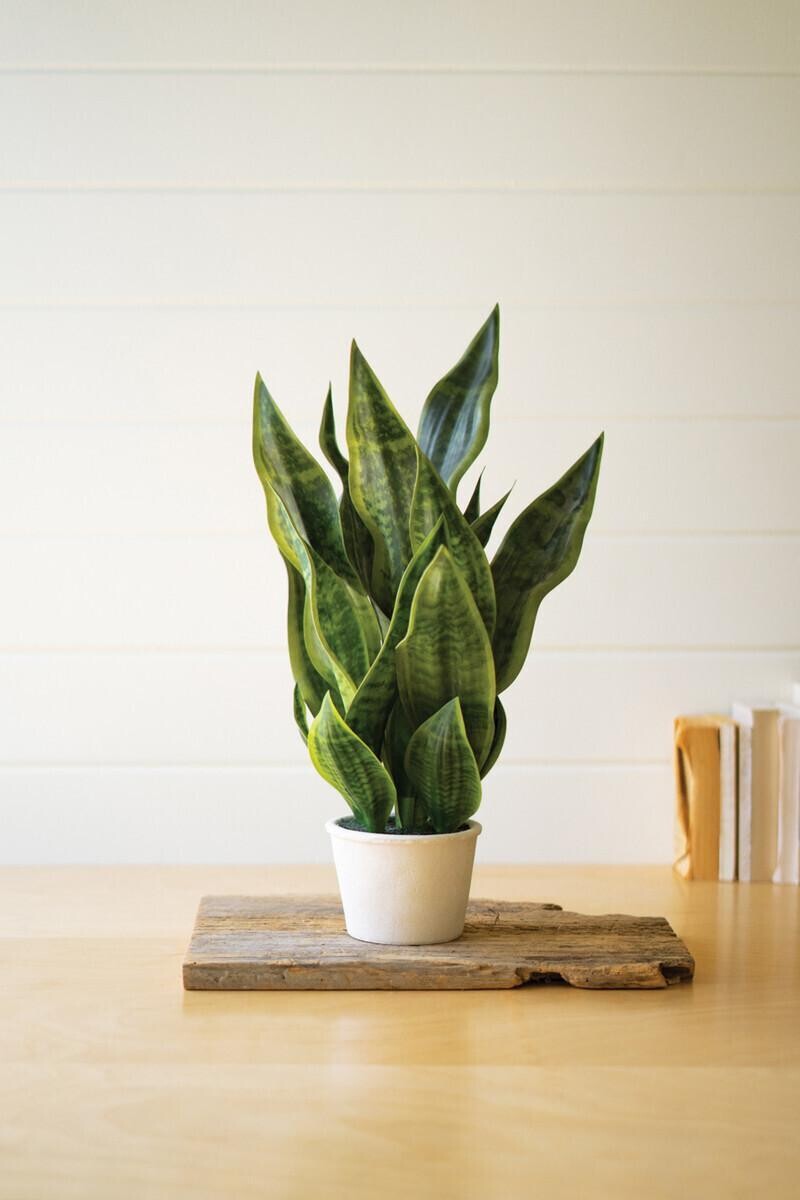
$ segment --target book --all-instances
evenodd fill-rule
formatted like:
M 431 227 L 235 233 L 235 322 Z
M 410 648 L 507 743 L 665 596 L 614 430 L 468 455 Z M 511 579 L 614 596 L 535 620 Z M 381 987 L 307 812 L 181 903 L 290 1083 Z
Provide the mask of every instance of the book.
M 733 716 L 739 726 L 738 747 L 738 874 L 741 881 L 772 881 L 777 865 L 778 831 L 778 711 L 776 707 L 733 704 Z
M 777 860 L 772 882 L 795 884 L 800 883 L 800 707 L 781 705 L 779 709 L 778 728 L 778 804 Z
M 674 763 L 676 790 L 676 847 L 675 870 L 686 879 L 734 881 L 737 871 L 737 731 L 735 722 L 729 717 L 717 715 L 677 717 L 674 728 Z

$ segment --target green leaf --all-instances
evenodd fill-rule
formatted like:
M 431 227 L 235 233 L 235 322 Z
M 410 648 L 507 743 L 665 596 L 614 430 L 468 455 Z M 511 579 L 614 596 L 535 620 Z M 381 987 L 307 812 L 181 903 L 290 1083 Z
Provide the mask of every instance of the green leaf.
M 310 729 L 308 737 L 308 748 L 313 765 L 322 777 L 340 792 L 361 824 L 370 832 L 383 832 L 396 799 L 394 783 L 382 763 L 349 727 L 336 709 L 329 694 L 326 694 L 319 712 Z
M 293 709 L 295 721 L 304 743 L 307 743 L 308 737 L 308 729 L 306 713 L 306 705 L 298 684 L 295 684 L 293 692 Z
M 420 546 L 405 571 L 400 583 L 391 620 L 380 650 L 360 685 L 346 715 L 347 722 L 375 752 L 379 753 L 383 742 L 385 727 L 397 695 L 397 685 L 395 665 L 395 649 L 407 633 L 413 597 L 420 579 L 440 545 L 445 544 L 446 534 L 443 518 L 439 519 L 435 527 Z
M 413 729 L 398 698 L 392 709 L 387 723 L 383 757 L 395 784 L 397 795 L 395 810 L 397 823 L 406 833 L 423 832 L 428 824 L 426 808 L 407 773 L 405 763 L 405 754 Z
M 444 517 L 448 535 L 448 544 L 457 565 L 464 577 L 490 635 L 494 629 L 495 617 L 495 597 L 491 569 L 484 550 L 474 532 L 456 504 L 455 499 L 425 455 L 418 451 L 417 477 L 413 495 L 410 522 L 412 545 L 417 549 L 440 518 Z
M 302 626 L 299 635 L 312 668 L 324 680 L 322 691 L 330 687 L 340 704 L 348 703 L 355 691 L 356 685 L 332 650 L 320 625 L 316 600 L 317 582 L 310 549 L 294 527 L 285 505 L 266 480 L 262 480 L 266 496 L 269 527 L 287 567 L 298 573 L 303 584 Z M 290 658 L 296 681 L 302 670 L 299 649 L 290 642 Z M 297 596 L 290 595 L 290 603 L 297 604 Z M 290 574 L 290 589 L 295 588 L 295 582 Z M 342 694 L 348 698 L 345 702 L 342 698 Z
M 472 522 L 472 528 L 482 547 L 487 545 L 496 521 L 512 490 L 510 489 L 503 497 Z
M 322 467 L 297 438 L 275 403 L 261 377 L 257 374 L 254 397 L 253 428 L 253 453 L 257 472 L 266 490 L 267 485 L 279 496 L 297 532 L 334 571 L 353 586 L 360 588 L 359 580 L 349 560 L 345 549 L 337 499 L 331 483 Z
M 454 697 L 418 727 L 409 741 L 405 757 L 406 770 L 425 805 L 431 823 L 438 833 L 456 832 L 477 810 L 481 799 L 481 782 L 478 767 L 467 735 L 459 698 Z
M 495 727 L 493 741 L 487 757 L 482 766 L 480 773 L 482 779 L 486 776 L 495 764 L 501 752 L 505 740 L 507 729 L 507 719 L 505 711 L 499 697 L 495 697 L 494 722 Z
M 325 456 L 339 475 L 343 488 L 339 506 L 345 549 L 365 589 L 370 591 L 373 551 L 372 538 L 354 506 L 349 491 L 349 465 L 338 445 L 331 391 L 329 387 L 323 411 L 323 415 L 319 433 L 320 446 Z
M 315 622 L 331 654 L 344 668 L 349 678 L 356 686 L 351 690 L 343 686 L 341 679 L 336 679 L 345 705 L 349 704 L 357 686 L 366 674 L 380 646 L 380 636 L 375 615 L 365 597 L 347 585 L 309 548 L 311 575 L 310 592 Z
M 370 591 L 385 614 L 390 614 L 402 575 L 412 555 L 408 524 L 416 473 L 416 449 L 413 437 L 354 342 L 351 355 L 349 403 L 347 421 L 347 441 L 350 458 L 349 471 L 349 490 L 355 508 L 370 533 L 374 547 Z
M 346 708 L 380 647 L 380 629 L 368 598 L 338 576 L 298 533 L 282 500 L 269 484 L 265 483 L 269 526 L 287 564 L 300 572 L 305 586 L 303 613 L 303 639 L 310 663 Z
M 480 503 L 481 485 L 483 472 L 482 470 L 478 477 L 467 505 L 464 511 L 465 518 L 469 524 L 473 525 L 480 515 Z
M 469 740 L 479 765 L 483 763 L 492 744 L 494 729 L 495 674 L 490 642 L 482 618 L 450 551 L 442 545 L 424 572 L 413 597 L 408 633 L 396 648 L 395 659 L 400 696 L 404 707 L 416 728 L 454 697 L 459 697 Z
M 304 703 L 314 715 L 318 712 L 326 689 L 326 682 L 316 669 L 308 653 L 303 631 L 306 600 L 306 590 L 303 576 L 291 563 L 284 558 L 288 581 L 288 598 L 287 621 L 288 643 L 290 662 L 296 685 Z
M 334 468 L 339 476 L 343 485 L 347 485 L 349 469 L 349 464 L 339 448 L 336 432 L 331 386 L 329 386 L 323 408 L 323 413 L 319 433 L 319 443 L 325 457 Z
M 557 483 L 531 503 L 511 525 L 491 565 L 498 605 L 493 645 L 495 658 L 498 692 L 505 690 L 517 677 L 527 654 L 538 609 L 544 596 L 571 573 L 577 562 L 594 503 L 603 446 L 603 434 Z
M 459 361 L 435 386 L 425 401 L 419 426 L 418 443 L 447 485 L 455 492 L 459 481 L 483 448 L 488 435 L 491 403 L 498 379 L 499 308 L 496 306 Z

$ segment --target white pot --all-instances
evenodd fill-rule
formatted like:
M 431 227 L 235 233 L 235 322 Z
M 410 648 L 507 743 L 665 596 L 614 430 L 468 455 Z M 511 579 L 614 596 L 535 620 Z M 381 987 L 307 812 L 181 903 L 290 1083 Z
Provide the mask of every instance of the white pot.
M 453 941 L 463 932 L 477 837 L 481 830 L 480 823 L 469 821 L 467 829 L 451 834 L 412 835 L 370 833 L 342 827 L 336 819 L 325 824 L 331 838 L 347 931 L 354 938 L 367 942 L 401 945 L 431 944 Z

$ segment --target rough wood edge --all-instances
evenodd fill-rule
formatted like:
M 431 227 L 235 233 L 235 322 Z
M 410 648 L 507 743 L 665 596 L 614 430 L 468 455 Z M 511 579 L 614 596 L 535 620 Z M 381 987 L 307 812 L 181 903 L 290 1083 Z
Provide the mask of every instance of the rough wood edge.
M 641 962 L 567 965 L 561 962 L 514 965 L 510 962 L 480 964 L 471 974 L 462 959 L 453 963 L 436 961 L 437 973 L 426 977 L 420 973 L 425 962 L 377 959 L 371 963 L 362 956 L 365 943 L 353 942 L 354 958 L 328 962 L 265 962 L 261 967 L 248 963 L 246 977 L 236 962 L 197 961 L 193 954 L 195 939 L 204 936 L 203 924 L 211 909 L 233 905 L 284 904 L 290 913 L 294 902 L 305 909 L 341 910 L 337 895 L 258 896 L 209 896 L 201 898 L 189 947 L 182 966 L 183 984 L 186 990 L 252 991 L 333 990 L 466 990 L 513 989 L 558 983 L 586 990 L 661 990 L 692 979 L 696 965 L 693 957 L 665 917 L 636 917 L 626 914 L 567 914 L 599 922 L 627 920 L 657 925 L 669 943 L 669 952 Z M 519 909 L 552 912 L 564 912 L 559 904 L 476 899 L 469 904 L 466 927 L 488 928 L 480 918 L 494 913 L 493 927 L 503 915 Z M 428 949 L 435 955 L 437 947 L 413 948 L 413 954 Z M 350 973 L 356 971 L 358 982 L 354 984 Z

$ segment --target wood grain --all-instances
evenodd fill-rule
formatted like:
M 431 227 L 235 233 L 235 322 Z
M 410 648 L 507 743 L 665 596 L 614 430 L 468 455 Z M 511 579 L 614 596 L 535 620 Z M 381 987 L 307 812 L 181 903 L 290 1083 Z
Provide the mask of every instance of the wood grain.
M 335 887 L 333 866 L 21 867 L 0 869 L 0 1200 L 262 1200 L 265 1194 L 288 1200 L 409 1200 L 495 1200 L 529 1200 L 532 1180 L 551 1197 L 632 1200 L 702 1195 L 796 1200 L 800 1163 L 796 1116 L 800 1099 L 800 888 L 685 882 L 666 867 L 477 867 L 477 893 L 517 902 L 533 896 L 584 912 L 664 913 L 697 954 L 693 986 L 649 991 L 597 991 L 560 987 L 450 992 L 184 992 L 179 970 L 199 898 L 205 893 L 299 895 Z
M 534 983 L 565 983 L 587 989 L 657 989 L 694 977 L 694 959 L 663 917 L 566 913 L 556 904 L 476 900 L 469 904 L 464 935 L 455 942 L 431 946 L 385 946 L 359 942 L 346 934 L 339 898 L 332 896 L 206 896 L 202 900 L 182 973 L 186 990 L 478 990 L 512 988 Z

